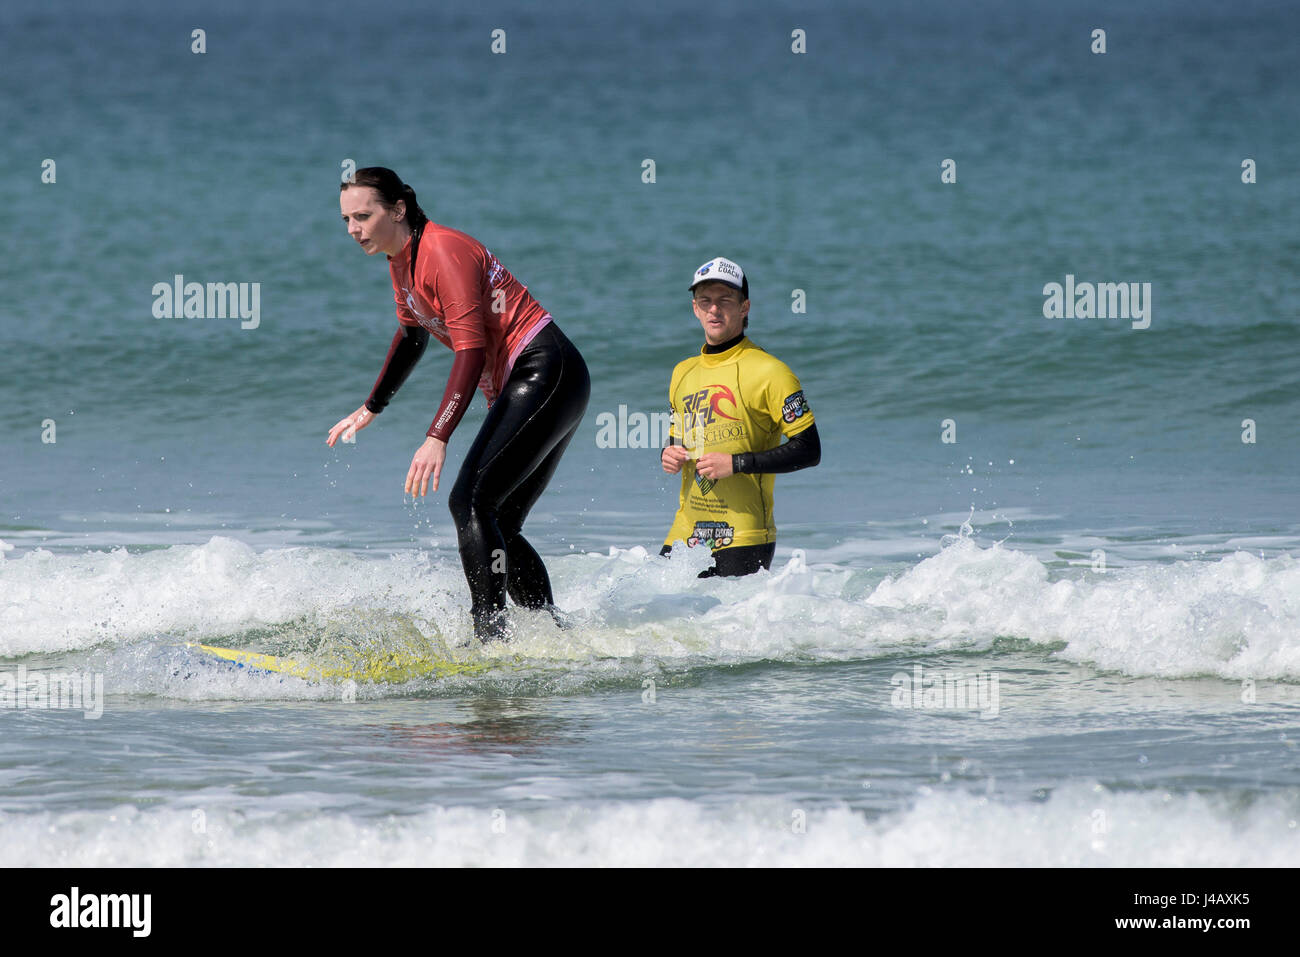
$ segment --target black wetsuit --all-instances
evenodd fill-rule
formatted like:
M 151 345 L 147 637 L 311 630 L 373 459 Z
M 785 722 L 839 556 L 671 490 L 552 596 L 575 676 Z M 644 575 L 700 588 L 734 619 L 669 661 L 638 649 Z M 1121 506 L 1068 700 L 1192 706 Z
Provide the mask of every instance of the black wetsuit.
M 552 321 L 520 353 L 506 382 L 467 453 L 449 499 L 459 541 L 459 550 L 472 597 L 472 612 L 477 636 L 485 640 L 501 636 L 506 594 L 519 606 L 536 609 L 553 607 L 551 584 L 542 560 L 520 532 L 529 511 L 551 479 L 563 453 L 581 423 L 590 395 L 590 376 L 581 354 Z

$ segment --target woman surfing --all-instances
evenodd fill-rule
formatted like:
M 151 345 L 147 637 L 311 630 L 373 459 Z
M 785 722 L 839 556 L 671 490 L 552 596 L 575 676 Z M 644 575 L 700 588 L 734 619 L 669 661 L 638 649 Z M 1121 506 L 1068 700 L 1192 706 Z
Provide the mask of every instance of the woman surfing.
M 347 231 L 369 255 L 386 254 L 392 279 L 399 327 L 368 400 L 329 431 L 327 445 L 368 426 L 393 397 L 422 354 L 431 334 L 455 354 L 441 403 L 407 473 L 405 491 L 422 496 L 438 487 L 448 441 L 466 411 L 476 385 L 485 395 L 490 410 L 465 457 L 449 499 L 463 567 L 469 587 L 475 635 L 483 641 L 506 637 L 505 596 L 524 608 L 555 610 L 549 577 L 542 560 L 520 532 L 527 515 L 549 481 L 583 417 L 591 391 L 588 370 L 581 355 L 551 317 L 481 242 L 466 234 L 430 221 L 418 205 L 414 190 L 386 167 L 358 169 L 353 179 L 340 185 L 340 209 Z

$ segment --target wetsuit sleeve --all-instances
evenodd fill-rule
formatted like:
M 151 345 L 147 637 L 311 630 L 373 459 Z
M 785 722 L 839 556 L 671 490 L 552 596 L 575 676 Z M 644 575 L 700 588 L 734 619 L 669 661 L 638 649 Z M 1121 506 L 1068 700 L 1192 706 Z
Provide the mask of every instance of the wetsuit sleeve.
M 465 348 L 456 352 L 446 389 L 438 412 L 426 435 L 444 441 L 448 440 L 469 406 L 475 385 L 479 382 L 485 363 L 485 348 Z
M 775 474 L 791 472 L 818 465 L 820 461 L 820 441 L 815 422 L 776 448 L 760 452 L 747 452 L 733 455 L 733 472 L 746 474 Z
M 482 247 L 465 238 L 454 236 L 441 237 L 431 252 L 427 274 L 422 259 L 419 272 L 432 278 L 454 351 L 486 347 L 485 259 Z
M 394 336 L 383 366 L 365 406 L 372 414 L 379 414 L 394 396 L 420 358 L 427 344 L 429 332 L 421 327 L 403 324 Z

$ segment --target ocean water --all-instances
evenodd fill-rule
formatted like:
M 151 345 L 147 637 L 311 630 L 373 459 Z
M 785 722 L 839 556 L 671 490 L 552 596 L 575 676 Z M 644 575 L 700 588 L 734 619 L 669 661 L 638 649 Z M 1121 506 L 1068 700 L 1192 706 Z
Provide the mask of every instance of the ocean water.
M 1282 866 L 1300 860 L 1300 522 L 1295 510 L 1300 441 L 1300 252 L 1295 7 L 1284 3 L 1073 3 L 713 4 L 606 9 L 573 2 L 428 5 L 78 3 L 0 10 L 8 253 L 0 263 L 0 600 L 0 863 L 7 865 L 511 864 L 1094 866 Z M 513 642 L 484 648 L 474 642 L 445 491 L 414 502 L 401 486 L 442 390 L 451 355 L 431 349 L 393 403 L 352 445 L 324 446 L 326 431 L 367 397 L 395 325 L 387 269 L 358 252 L 337 220 L 336 185 L 345 162 L 396 168 L 432 218 L 481 238 L 548 309 L 586 356 L 594 385 L 586 421 L 527 525 L 572 627 L 520 612 Z M 704 555 L 656 556 L 678 495 L 647 435 L 626 426 L 609 448 L 600 427 L 664 410 L 669 371 L 702 341 L 686 292 L 690 270 L 714 254 L 738 260 L 751 276 L 751 337 L 799 375 L 824 438 L 821 465 L 777 480 L 778 550 L 772 570 L 744 580 L 697 580 Z M 188 641 L 307 657 L 439 654 L 471 665 L 463 674 L 395 683 L 307 682 L 208 661 Z M 160 318 L 154 288 L 183 280 L 257 285 L 257 310 L 244 316 Z M 1138 283 L 1146 315 L 1048 318 L 1047 285 Z M 449 446 L 447 484 L 486 410 L 478 398 Z M 76 677 L 77 707 L 46 707 L 52 675 Z

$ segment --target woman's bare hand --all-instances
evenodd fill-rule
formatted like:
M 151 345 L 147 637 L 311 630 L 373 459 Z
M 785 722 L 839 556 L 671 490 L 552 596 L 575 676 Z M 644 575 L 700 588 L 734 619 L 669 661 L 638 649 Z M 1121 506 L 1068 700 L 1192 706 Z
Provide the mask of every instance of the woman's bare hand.
M 414 456 L 406 479 L 405 492 L 421 497 L 427 493 L 430 478 L 432 478 L 432 490 L 436 492 L 446 452 L 446 443 L 433 437 L 428 437 Z
M 327 445 L 333 447 L 341 435 L 346 442 L 354 438 L 356 432 L 370 424 L 375 416 L 364 405 L 346 418 L 341 420 L 330 430 L 327 440 Z

